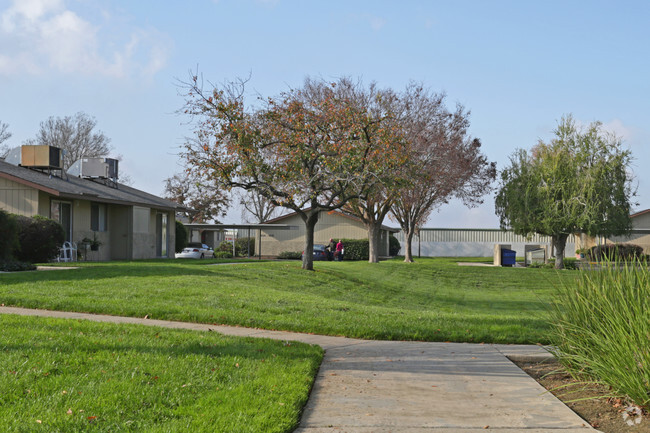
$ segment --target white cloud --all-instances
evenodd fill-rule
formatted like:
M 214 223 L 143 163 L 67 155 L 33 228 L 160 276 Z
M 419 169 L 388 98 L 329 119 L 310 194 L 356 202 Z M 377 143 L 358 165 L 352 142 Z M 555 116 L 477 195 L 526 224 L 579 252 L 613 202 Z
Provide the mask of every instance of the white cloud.
M 370 25 L 373 30 L 378 31 L 382 29 L 386 23 L 386 21 L 382 18 L 377 16 L 371 15 L 366 15 L 365 17 L 368 21 Z
M 103 13 L 104 23 L 93 23 L 66 7 L 63 0 L 14 0 L 13 5 L 0 14 L 0 44 L 3 48 L 0 52 L 0 75 L 28 74 L 35 75 L 54 72 L 121 77 L 134 75 L 151 76 L 164 67 L 167 59 L 167 47 L 160 41 L 165 39 L 157 31 L 150 29 L 132 28 L 126 29 L 127 43 L 116 39 L 124 36 L 124 29 L 117 30 L 113 28 L 110 14 Z
M 602 125 L 603 130 L 607 131 L 615 135 L 625 141 L 633 140 L 637 134 L 635 133 L 634 128 L 629 127 L 625 125 L 620 119 L 614 119 Z

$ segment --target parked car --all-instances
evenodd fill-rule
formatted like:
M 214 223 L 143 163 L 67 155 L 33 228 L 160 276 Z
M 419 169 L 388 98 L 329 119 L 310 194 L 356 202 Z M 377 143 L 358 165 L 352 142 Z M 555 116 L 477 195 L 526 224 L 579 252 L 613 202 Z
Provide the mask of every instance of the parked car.
M 214 256 L 214 250 L 206 244 L 191 242 L 179 253 L 175 253 L 175 258 L 190 258 L 194 259 L 213 258 Z
M 327 249 L 326 250 L 326 245 L 316 244 L 313 247 L 313 261 L 325 261 L 329 260 L 329 253 Z M 304 258 L 304 250 L 302 254 Z

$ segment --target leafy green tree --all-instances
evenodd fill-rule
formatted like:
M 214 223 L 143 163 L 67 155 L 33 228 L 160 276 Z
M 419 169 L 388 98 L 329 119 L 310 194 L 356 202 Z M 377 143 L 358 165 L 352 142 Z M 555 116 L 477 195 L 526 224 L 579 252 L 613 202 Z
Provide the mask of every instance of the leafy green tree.
M 502 171 L 500 187 L 495 200 L 496 211 L 503 229 L 510 228 L 517 234 L 526 235 L 537 233 L 551 237 L 556 250 L 556 269 L 562 269 L 566 241 L 570 234 L 583 233 L 593 236 L 623 235 L 631 230 L 630 210 L 631 200 L 636 194 L 632 187 L 632 180 L 630 170 L 631 154 L 629 150 L 623 150 L 620 138 L 603 131 L 601 122 L 595 122 L 584 128 L 578 127 L 571 115 L 562 118 L 554 132 L 555 136 L 549 143 L 540 142 L 529 152 L 519 149 L 510 157 L 510 166 Z

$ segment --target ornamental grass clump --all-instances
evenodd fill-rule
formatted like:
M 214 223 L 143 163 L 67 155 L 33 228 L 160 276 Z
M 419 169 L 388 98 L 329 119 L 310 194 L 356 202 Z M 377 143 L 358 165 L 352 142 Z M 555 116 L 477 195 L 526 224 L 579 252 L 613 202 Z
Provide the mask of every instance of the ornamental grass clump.
M 650 410 L 650 272 L 645 263 L 636 260 L 623 264 L 616 262 L 603 262 L 599 270 L 583 271 L 575 285 L 565 285 L 559 288 L 551 315 L 555 353 L 561 363 L 576 377 L 586 381 L 602 383 L 609 386 L 613 393 L 646 410 Z

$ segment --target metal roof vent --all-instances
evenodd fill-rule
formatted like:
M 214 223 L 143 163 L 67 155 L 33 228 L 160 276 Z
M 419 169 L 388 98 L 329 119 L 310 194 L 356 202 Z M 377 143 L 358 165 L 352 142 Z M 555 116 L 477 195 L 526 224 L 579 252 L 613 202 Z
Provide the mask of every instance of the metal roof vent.
M 44 145 L 23 145 L 12 149 L 8 153 L 4 161 L 10 164 L 44 172 L 46 172 L 51 175 L 53 171 L 58 171 L 61 178 L 63 174 L 63 157 L 65 150 L 54 146 Z
M 94 180 L 103 180 L 105 184 L 112 183 L 115 188 L 117 186 L 118 172 L 118 159 L 99 157 L 85 157 L 73 163 L 67 171 L 68 175 Z
M 61 148 L 47 145 L 23 145 L 21 148 L 21 166 L 25 167 L 41 169 L 54 169 L 63 170 L 63 152 Z

